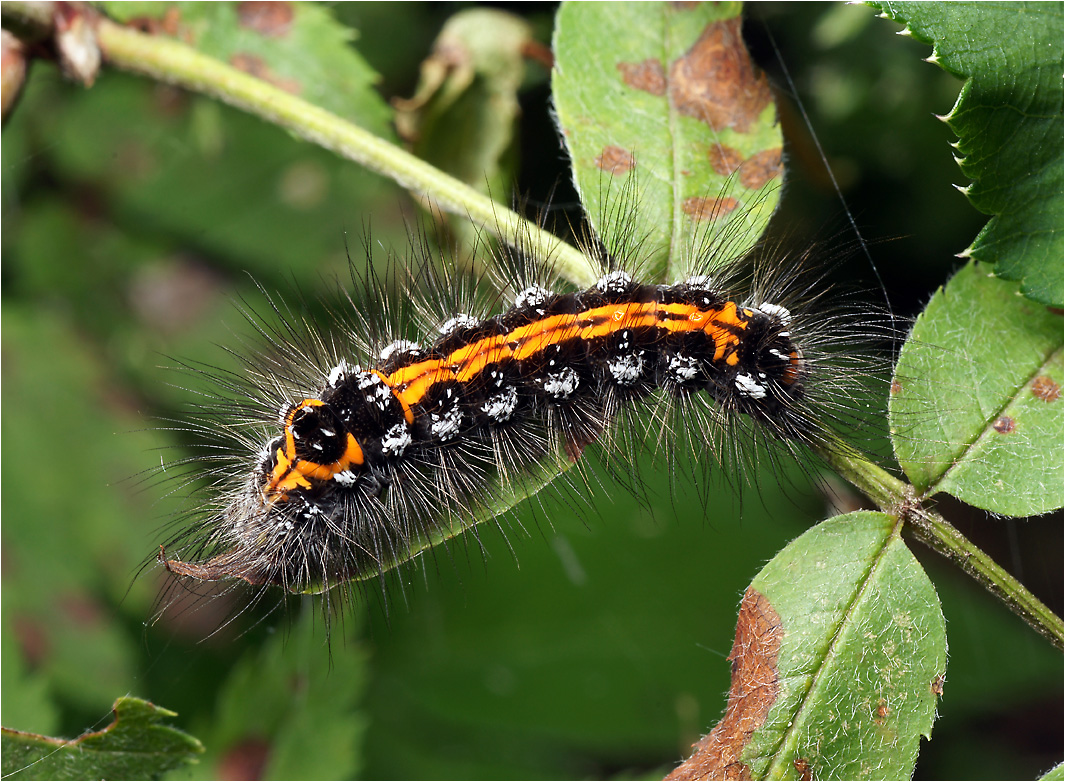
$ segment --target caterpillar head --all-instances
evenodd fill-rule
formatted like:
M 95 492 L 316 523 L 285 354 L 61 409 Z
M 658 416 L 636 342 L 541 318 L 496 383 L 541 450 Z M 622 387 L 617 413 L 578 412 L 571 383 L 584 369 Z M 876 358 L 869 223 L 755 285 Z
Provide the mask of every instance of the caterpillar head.
M 763 423 L 780 429 L 783 420 L 799 408 L 804 395 L 807 364 L 802 351 L 791 335 L 791 313 L 782 306 L 765 303 L 749 311 L 745 337 L 731 382 L 729 400 L 740 411 Z

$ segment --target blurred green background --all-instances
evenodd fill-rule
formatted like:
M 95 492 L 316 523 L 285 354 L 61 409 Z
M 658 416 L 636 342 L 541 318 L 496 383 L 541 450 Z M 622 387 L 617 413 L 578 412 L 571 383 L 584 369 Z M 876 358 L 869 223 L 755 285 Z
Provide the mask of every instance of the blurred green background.
M 263 303 L 250 274 L 267 289 L 331 297 L 348 272 L 347 248 L 359 264 L 367 225 L 375 255 L 403 248 L 419 210 L 395 185 L 237 111 L 163 85 L 105 70 L 91 90 L 62 81 L 51 63 L 36 62 L 20 105 L 3 130 L 2 713 L 4 726 L 68 737 L 106 723 L 113 698 L 132 693 L 179 712 L 176 724 L 201 738 L 209 752 L 185 777 L 592 778 L 662 775 L 723 712 L 736 607 L 747 583 L 776 551 L 829 511 L 811 491 L 776 491 L 777 477 L 762 475 L 758 492 L 716 491 L 705 513 L 696 488 L 682 485 L 675 493 L 645 465 L 652 492 L 642 505 L 606 483 L 583 512 L 572 512 L 573 498 L 526 503 L 516 518 L 425 557 L 393 583 L 387 603 L 372 589 L 334 625 L 331 650 L 310 599 L 280 612 L 250 611 L 213 633 L 235 609 L 230 597 L 198 602 L 146 626 L 164 578 L 153 566 L 134 581 L 139 566 L 152 558 L 180 501 L 155 467 L 183 456 L 184 435 L 166 426 L 192 398 L 194 380 L 170 368 L 183 358 L 222 366 L 247 329 L 233 302 Z M 952 184 L 965 184 L 950 155 L 951 132 L 931 115 L 949 110 L 960 83 L 921 59 L 930 53 L 865 8 L 810 4 L 758 5 L 746 28 L 753 52 L 780 88 L 790 165 L 778 227 L 790 235 L 824 237 L 846 227 L 841 204 L 786 86 L 785 63 L 899 314 L 915 315 L 983 223 Z M 1062 758 L 1061 655 L 945 562 L 915 547 L 940 592 L 948 625 L 950 659 L 941 716 L 917 766 L 918 777 L 1031 778 Z M 442 24 L 465 4 L 361 3 L 330 7 L 337 20 L 359 31 L 354 46 L 382 77 L 377 88 L 385 100 L 414 94 L 419 68 Z M 551 124 L 548 70 L 531 61 L 519 97 L 522 111 L 515 150 L 515 190 L 563 224 L 578 215 L 563 154 Z M 950 518 L 1059 612 L 1062 605 L 1062 516 L 1018 521 L 951 507 Z M 541 42 L 549 43 L 553 5 L 517 4 L 503 7 L 527 19 Z M 860 254 L 842 272 L 872 288 L 870 263 Z

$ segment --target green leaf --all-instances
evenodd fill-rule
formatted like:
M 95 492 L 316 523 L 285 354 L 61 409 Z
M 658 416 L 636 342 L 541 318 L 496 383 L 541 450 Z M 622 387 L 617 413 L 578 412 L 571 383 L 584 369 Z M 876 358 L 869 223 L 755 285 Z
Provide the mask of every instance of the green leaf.
M 145 493 L 136 491 L 129 477 L 144 469 L 146 449 L 158 448 L 165 439 L 157 433 L 143 431 L 145 422 L 119 401 L 106 365 L 88 338 L 87 329 L 75 329 L 66 313 L 26 301 L 5 304 L 2 315 L 5 407 L 38 413 L 3 417 L 3 449 L 19 453 L 28 464 L 55 464 L 57 441 L 77 443 L 79 466 L 78 492 L 56 490 L 54 469 L 28 470 L 2 476 L 4 520 L 3 618 L 20 628 L 20 637 L 33 639 L 33 669 L 48 680 L 50 691 L 63 700 L 96 712 L 112 701 L 115 692 L 126 692 L 135 673 L 138 641 L 111 607 L 120 603 L 139 619 L 150 607 L 155 586 L 142 581 L 131 588 L 131 576 L 149 544 L 142 527 L 162 510 Z M 62 221 L 48 222 L 57 231 L 52 249 L 68 247 Z M 5 653 L 4 676 L 17 673 Z M 92 258 L 92 251 L 81 247 L 81 259 Z M 98 321 L 106 321 L 108 314 L 97 312 Z
M 1057 782 L 1062 782 L 1065 778 L 1065 763 L 1059 763 L 1040 778 L 1042 780 Z
M 332 659 L 329 644 L 315 624 L 315 612 L 307 611 L 288 631 L 275 634 L 259 652 L 247 655 L 235 665 L 219 691 L 211 731 L 210 753 L 202 765 L 214 770 L 212 776 L 226 778 L 289 779 L 349 779 L 355 777 L 362 764 L 362 738 L 368 723 L 360 708 L 367 677 L 367 655 L 352 640 L 337 650 L 337 657 Z
M 9 596 L 13 590 L 6 585 L 2 595 L 5 602 L 0 619 L 0 648 L 2 652 L 3 681 L 0 690 L 0 711 L 7 722 L 36 733 L 50 733 L 56 731 L 59 715 L 57 706 L 50 696 L 48 679 L 39 671 L 31 671 L 20 643 L 19 631 L 11 609 Z
M 173 712 L 137 698 L 123 697 L 115 701 L 113 723 L 102 730 L 91 732 L 70 741 L 2 728 L 2 766 L 5 779 L 120 779 L 157 778 L 166 771 L 196 761 L 196 755 L 204 751 L 199 740 L 177 729 L 161 724 L 163 720 L 177 715 Z
M 532 42 L 531 25 L 519 17 L 496 9 L 472 8 L 458 13 L 449 19 L 435 41 L 432 53 L 421 65 L 420 79 L 415 95 L 408 100 L 397 101 L 397 126 L 402 136 L 411 143 L 415 154 L 483 192 L 487 190 L 498 199 L 506 200 L 514 165 L 512 144 L 520 109 L 516 95 L 525 75 L 524 52 Z
M 719 254 L 718 265 L 743 255 L 759 238 L 776 205 L 781 171 L 781 134 L 768 81 L 751 63 L 740 34 L 740 4 L 602 3 L 569 2 L 562 5 L 555 25 L 553 91 L 559 126 L 573 164 L 575 180 L 585 211 L 611 252 L 639 252 L 653 279 L 678 280 L 698 265 L 703 254 Z
M 996 264 L 995 275 L 1021 283 L 1021 293 L 1037 301 L 1060 307 L 1063 303 L 1063 258 L 1065 254 L 1063 158 L 1062 139 L 1065 132 L 1063 117 L 1063 7 L 1061 3 L 942 3 L 880 2 L 874 4 L 893 20 L 906 24 L 906 30 L 917 39 L 933 45 L 932 61 L 966 81 L 952 110 L 943 118 L 958 136 L 959 165 L 965 175 L 975 181 L 964 190 L 977 210 L 993 216 L 965 254 L 975 260 Z
M 430 56 L 421 63 L 419 84 L 414 95 L 408 100 L 395 99 L 397 129 L 415 155 L 502 203 L 509 202 L 517 165 L 515 140 L 520 114 L 518 91 L 525 78 L 525 54 L 536 45 L 529 22 L 508 12 L 487 8 L 471 8 L 455 14 L 447 21 L 436 40 Z M 435 220 L 449 228 L 453 245 L 474 252 L 483 248 L 483 232 L 468 220 L 456 219 L 425 202 Z
M 105 11 L 118 21 L 136 20 L 153 32 L 176 36 L 206 54 L 217 58 L 355 123 L 379 136 L 391 137 L 391 110 L 373 88 L 380 78 L 352 46 L 357 33 L 337 22 L 326 6 L 306 3 L 183 3 L 123 3 L 108 2 L 103 4 Z
M 817 779 L 908 779 L 914 767 L 921 736 L 929 737 L 946 668 L 946 641 L 944 621 L 934 586 L 900 538 L 896 519 L 883 513 L 857 512 L 825 521 L 797 538 L 776 556 L 753 581 L 744 601 L 732 656 L 734 676 L 732 692 L 737 692 L 736 671 L 751 674 L 744 689 L 757 688 L 754 709 L 746 714 L 758 728 L 750 735 L 751 722 L 741 721 L 742 753 L 738 756 L 755 778 L 797 778 L 808 774 Z M 741 633 L 754 643 L 740 644 Z
M 358 229 L 357 214 L 380 213 L 382 206 L 400 198 L 394 185 L 357 166 L 339 164 L 331 152 L 296 140 L 276 127 L 203 97 L 179 95 L 126 75 L 109 74 L 89 91 L 67 94 L 62 84 L 46 76 L 29 84 L 24 100 L 27 129 L 43 150 L 44 162 L 66 181 L 91 181 L 119 226 L 139 226 L 144 230 L 120 232 L 115 243 L 145 243 L 161 230 L 160 247 L 152 248 L 159 256 L 191 249 L 233 273 L 251 272 L 260 281 L 275 289 L 295 269 L 310 282 L 348 269 L 343 239 L 345 228 Z M 374 223 L 374 238 L 397 243 L 406 242 L 406 231 L 383 220 Z M 59 283 L 67 288 L 85 279 L 96 288 L 103 282 L 88 271 L 96 265 L 73 270 Z M 176 198 L 174 193 L 196 193 L 195 198 Z M 109 287 L 115 299 L 121 283 Z M 106 269 L 117 264 L 105 258 Z
M 1063 382 L 1062 316 L 1016 294 L 1018 284 L 992 278 L 985 265 L 969 264 L 932 298 L 901 353 L 889 405 L 893 445 L 900 465 L 921 494 L 947 492 L 968 503 L 1002 515 L 1025 516 L 1062 507 L 1062 487 L 1065 480 L 1061 387 Z

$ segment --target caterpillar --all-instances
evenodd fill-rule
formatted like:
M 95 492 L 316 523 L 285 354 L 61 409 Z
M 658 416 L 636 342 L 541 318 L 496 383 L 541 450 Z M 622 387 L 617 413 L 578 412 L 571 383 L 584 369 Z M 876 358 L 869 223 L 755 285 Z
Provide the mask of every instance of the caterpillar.
M 856 313 L 817 306 L 825 291 L 821 275 L 803 273 L 812 263 L 765 246 L 741 263 L 724 264 L 716 253 L 695 253 L 692 271 L 681 283 L 644 283 L 631 241 L 615 238 L 610 249 L 601 240 L 585 243 L 601 270 L 597 283 L 583 290 L 564 290 L 553 270 L 518 251 L 499 251 L 493 272 L 497 289 L 517 292 L 476 304 L 476 284 L 440 269 L 427 256 L 382 276 L 356 273 L 349 308 L 326 327 L 294 316 L 286 306 L 270 300 L 280 326 L 248 314 L 265 345 L 243 357 L 246 374 L 214 374 L 224 393 L 204 405 L 191 425 L 207 438 L 218 462 L 209 472 L 224 484 L 203 516 L 160 550 L 159 559 L 172 574 L 202 581 L 224 580 L 331 596 L 335 587 L 378 577 L 430 545 L 491 516 L 495 493 L 534 494 L 544 462 L 580 463 L 584 450 L 596 443 L 614 465 L 629 463 L 648 429 L 659 432 L 651 446 L 665 455 L 671 474 L 686 455 L 702 465 L 756 462 L 766 440 L 776 440 L 790 457 L 803 459 L 810 451 L 845 447 L 833 429 L 855 413 L 855 379 L 864 375 L 861 354 L 854 352 Z

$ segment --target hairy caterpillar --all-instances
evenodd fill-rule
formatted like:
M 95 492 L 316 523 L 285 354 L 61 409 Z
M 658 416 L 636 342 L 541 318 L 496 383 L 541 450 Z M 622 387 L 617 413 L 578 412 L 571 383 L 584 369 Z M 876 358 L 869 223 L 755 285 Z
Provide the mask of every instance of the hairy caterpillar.
M 590 289 L 564 292 L 552 272 L 519 252 L 501 251 L 495 270 L 498 289 L 518 292 L 477 306 L 474 295 L 461 296 L 462 281 L 423 258 L 406 276 L 365 274 L 347 311 L 328 327 L 303 321 L 276 304 L 281 326 L 256 325 L 268 345 L 245 359 L 248 376 L 215 377 L 231 396 L 203 406 L 193 426 L 208 437 L 222 457 L 212 473 L 226 485 L 208 513 L 161 550 L 159 559 L 171 573 L 207 581 L 234 579 L 259 587 L 278 586 L 292 592 L 324 592 L 385 573 L 431 544 L 492 515 L 493 496 L 500 491 L 529 495 L 541 487 L 538 471 L 544 462 L 577 462 L 587 446 L 598 442 L 621 474 L 649 429 L 653 447 L 664 456 L 671 472 L 690 454 L 705 472 L 708 464 L 744 465 L 757 460 L 766 439 L 777 440 L 792 457 L 843 446 L 832 428 L 854 415 L 854 389 L 865 359 L 854 352 L 856 313 L 817 310 L 825 289 L 807 261 L 764 251 L 744 264 L 723 264 L 720 255 L 703 252 L 684 281 L 674 284 L 641 284 L 637 250 L 623 236 L 609 250 L 600 242 L 589 243 L 602 275 Z M 422 323 L 412 334 L 411 314 Z

